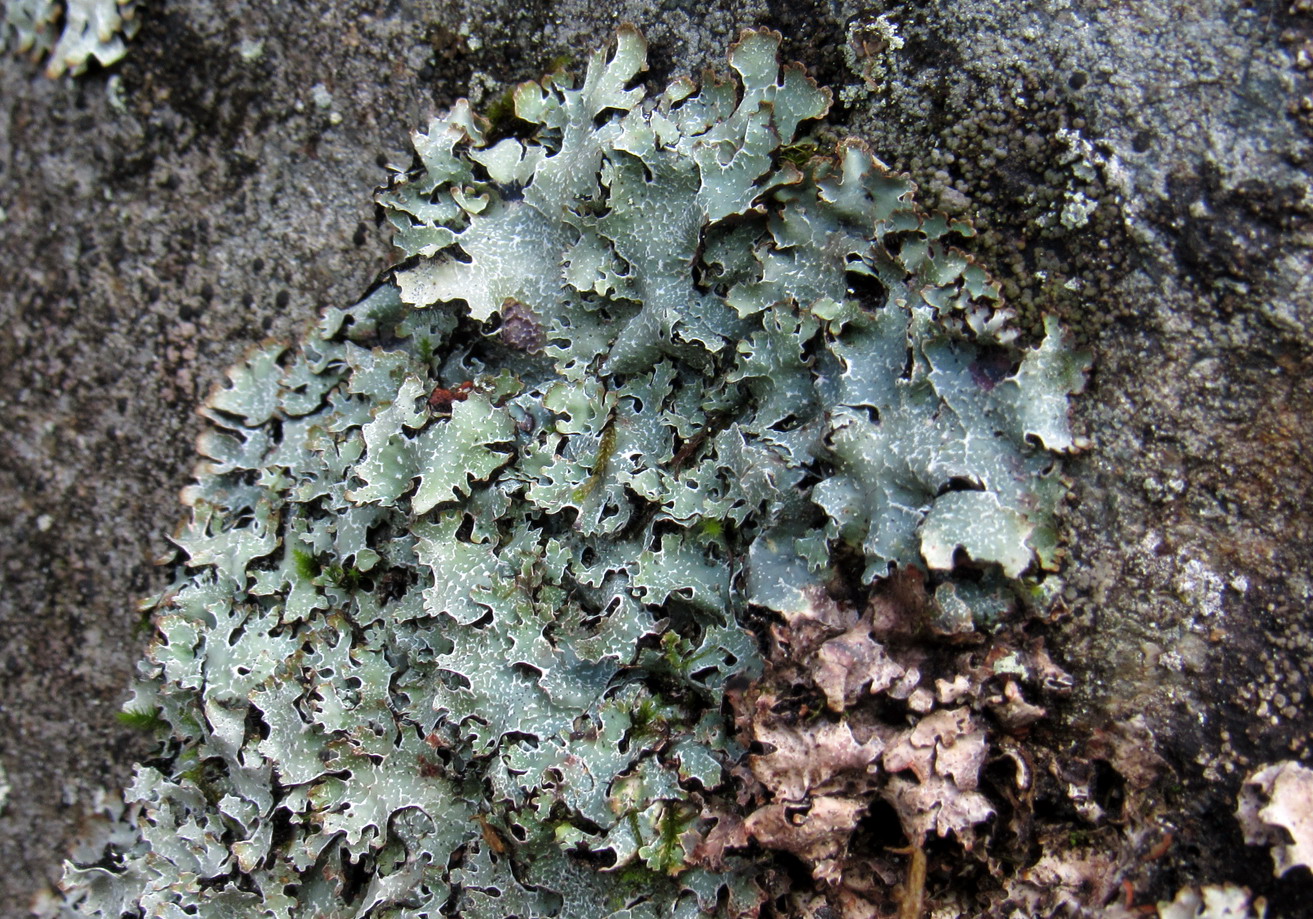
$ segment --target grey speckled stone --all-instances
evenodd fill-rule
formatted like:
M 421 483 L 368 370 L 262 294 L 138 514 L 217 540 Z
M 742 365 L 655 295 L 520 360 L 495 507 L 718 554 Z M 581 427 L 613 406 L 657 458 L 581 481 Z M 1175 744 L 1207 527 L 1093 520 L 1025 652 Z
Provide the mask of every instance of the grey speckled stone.
M 1146 805 L 1176 837 L 1169 859 L 1126 869 L 1138 893 L 1169 897 L 1171 883 L 1229 881 L 1263 887 L 1275 915 L 1302 915 L 1310 888 L 1306 872 L 1272 883 L 1267 852 L 1242 845 L 1232 814 L 1242 774 L 1265 762 L 1313 758 L 1310 684 L 1310 494 L 1313 470 L 1304 447 L 1313 427 L 1313 179 L 1312 4 L 1050 2 L 1026 5 L 966 0 L 890 10 L 902 48 L 868 48 L 890 77 L 890 86 L 855 103 L 850 122 L 890 163 L 910 171 L 932 201 L 976 215 L 979 250 L 1031 328 L 1042 311 L 1055 310 L 1087 340 L 1096 354 L 1095 374 L 1076 411 L 1095 447 L 1067 470 L 1074 477 L 1067 595 L 1075 614 L 1051 640 L 1078 679 L 1076 698 L 1063 716 L 1076 733 L 1064 748 L 1074 759 L 1087 753 L 1079 733 L 1139 716 L 1179 780 Z M 1095 205 L 1085 225 L 1064 226 L 1061 209 L 1075 195 Z M 884 9 L 852 6 L 847 12 L 866 22 Z
M 405 149 L 407 132 L 461 94 L 487 100 L 566 53 L 578 60 L 626 19 L 645 29 L 658 77 L 722 62 L 726 43 L 744 26 L 770 24 L 785 33 L 785 55 L 805 61 L 824 83 L 856 87 L 831 121 L 866 137 L 885 161 L 912 174 L 931 203 L 977 215 L 977 247 L 1031 328 L 1044 310 L 1057 310 L 1096 351 L 1096 374 L 1078 412 L 1095 449 L 1068 469 L 1075 479 L 1068 595 L 1074 615 L 1054 628 L 1048 645 L 1077 677 L 1077 695 L 1038 742 L 1080 758 L 1088 735 L 1139 714 L 1178 779 L 1128 822 L 1160 820 L 1178 839 L 1166 858 L 1140 864 L 1126 833 L 1126 872 L 1143 898 L 1168 897 L 1178 883 L 1235 880 L 1262 886 L 1281 916 L 1310 892 L 1307 872 L 1273 882 L 1266 852 L 1244 846 L 1230 813 L 1242 774 L 1258 763 L 1311 756 L 1310 737 L 1310 462 L 1303 448 L 1313 424 L 1308 101 L 1312 88 L 1297 58 L 1313 39 L 1313 15 L 1278 4 L 1055 1 L 1039 4 L 946 0 L 902 7 L 754 2 L 428 4 L 417 0 L 279 5 L 184 0 L 150 7 L 123 63 L 75 81 L 47 82 L 33 63 L 0 56 L 0 572 L 0 758 L 13 788 L 0 821 L 0 903 L 24 904 L 53 879 L 99 790 L 119 787 L 149 745 L 113 720 L 143 641 L 133 600 L 164 583 L 149 561 L 165 550 L 198 428 L 191 409 L 238 353 L 268 336 L 293 336 L 321 305 L 353 301 L 389 261 L 368 193 Z M 850 26 L 889 12 L 903 47 L 864 44 L 849 56 L 882 65 L 891 82 L 867 95 L 846 63 Z

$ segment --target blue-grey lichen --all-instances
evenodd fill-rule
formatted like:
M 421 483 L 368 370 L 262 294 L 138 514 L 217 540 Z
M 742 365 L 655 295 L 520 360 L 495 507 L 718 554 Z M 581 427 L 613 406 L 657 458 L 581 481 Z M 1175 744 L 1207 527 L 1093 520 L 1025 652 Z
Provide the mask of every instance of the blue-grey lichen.
M 132 707 L 168 722 L 166 755 L 140 768 L 128 796 L 140 806 L 138 840 L 69 875 L 71 894 L 93 915 L 574 917 L 739 914 L 760 902 L 749 861 L 693 855 L 743 753 L 724 714 L 726 686 L 761 670 L 752 617 L 799 617 L 837 577 L 872 585 L 897 568 L 941 571 L 944 616 L 989 616 L 986 589 L 951 579 L 962 560 L 1015 577 L 1056 565 L 1052 513 L 1062 490 L 1053 455 L 1074 447 L 1065 412 L 1082 373 L 1055 330 L 1036 350 L 1016 349 L 988 276 L 950 243 L 970 228 L 917 212 L 909 186 L 851 140 L 829 157 L 799 156 L 798 125 L 826 114 L 830 97 L 798 67 L 777 64 L 778 35 L 747 31 L 729 54 L 736 79 L 677 80 L 655 98 L 631 85 L 645 66 L 642 37 L 624 28 L 611 55 L 594 54 L 581 85 L 557 75 L 515 90 L 520 135 L 495 142 L 464 103 L 414 137 L 419 164 L 379 195 L 407 262 L 354 307 L 329 310 L 298 347 L 270 343 L 233 368 L 202 409 L 214 427 L 202 437 L 177 581 L 153 602 L 158 630 Z M 954 742 L 973 765 L 984 741 L 965 711 L 943 709 L 886 753 L 927 779 L 893 792 L 917 799 L 974 779 L 934 750 Z M 872 685 L 836 663 L 821 683 L 837 709 Z M 920 833 L 961 831 L 989 808 L 967 797 L 957 818 L 922 818 Z M 837 798 L 816 805 L 860 812 Z M 755 838 L 769 846 L 768 813 Z
M 47 74 L 54 78 L 66 72 L 81 74 L 93 58 L 104 67 L 121 59 L 125 51 L 124 37 L 136 33 L 136 0 L 66 0 L 62 4 L 49 0 L 5 0 L 3 23 L 0 27 L 0 45 L 6 40 L 12 41 L 18 51 L 47 61 Z

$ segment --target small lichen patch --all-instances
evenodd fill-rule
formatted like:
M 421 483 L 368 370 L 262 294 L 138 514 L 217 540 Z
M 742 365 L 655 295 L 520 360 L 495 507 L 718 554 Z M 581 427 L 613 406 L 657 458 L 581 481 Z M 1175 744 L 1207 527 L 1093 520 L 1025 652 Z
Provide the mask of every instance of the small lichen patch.
M 104 67 L 120 60 L 126 51 L 124 38 L 133 36 L 138 28 L 136 0 L 65 0 L 63 4 L 45 0 L 5 0 L 3 23 L 0 27 L 0 45 L 12 42 L 17 51 L 47 62 L 47 75 L 53 78 L 68 72 L 75 75 L 82 73 L 92 59 Z
M 1237 814 L 1247 844 L 1271 846 L 1275 876 L 1280 877 L 1298 867 L 1313 868 L 1313 771 L 1298 763 L 1287 761 L 1262 768 L 1245 779 L 1240 792 Z
M 1161 900 L 1157 905 L 1160 919 L 1262 919 L 1266 914 L 1266 905 L 1263 897 L 1254 897 L 1248 889 L 1229 884 L 1221 885 L 1207 885 L 1201 888 L 1186 887 L 1181 889 L 1170 903 Z

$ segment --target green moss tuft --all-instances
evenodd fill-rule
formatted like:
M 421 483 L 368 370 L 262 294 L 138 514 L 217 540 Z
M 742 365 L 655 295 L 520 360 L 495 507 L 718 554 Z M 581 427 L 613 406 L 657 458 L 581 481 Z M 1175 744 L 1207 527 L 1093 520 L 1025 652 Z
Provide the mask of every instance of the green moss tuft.
M 121 724 L 136 730 L 151 732 L 163 730 L 169 727 L 168 722 L 161 717 L 161 713 L 158 708 L 146 709 L 128 708 L 115 713 L 116 720 Z

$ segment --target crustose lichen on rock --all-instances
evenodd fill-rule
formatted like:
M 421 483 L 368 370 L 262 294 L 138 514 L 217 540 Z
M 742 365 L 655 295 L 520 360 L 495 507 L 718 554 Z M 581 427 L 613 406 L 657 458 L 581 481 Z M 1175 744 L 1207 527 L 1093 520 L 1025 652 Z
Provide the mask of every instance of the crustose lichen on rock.
M 799 156 L 799 127 L 826 115 L 831 97 L 798 66 L 779 66 L 777 34 L 749 30 L 729 51 L 733 78 L 678 79 L 654 97 L 633 83 L 645 67 L 643 38 L 627 27 L 577 82 L 557 74 L 515 89 L 516 134 L 496 140 L 465 103 L 414 136 L 417 164 L 379 194 L 405 262 L 356 305 L 328 311 L 299 345 L 268 344 L 231 369 L 202 410 L 213 426 L 202 438 L 175 583 L 153 601 L 158 629 L 132 706 L 166 722 L 164 755 L 136 773 L 137 837 L 68 876 L 70 895 L 92 914 L 310 916 L 687 916 L 750 912 L 767 897 L 752 846 L 794 851 L 823 883 L 840 884 L 847 838 L 873 795 L 893 802 L 910 841 L 951 834 L 967 844 L 992 807 L 975 788 L 986 742 L 970 687 L 930 692 L 930 668 L 871 640 L 962 636 L 1005 616 L 1023 590 L 1014 580 L 1057 567 L 1053 511 L 1064 490 L 1054 455 L 1074 449 L 1065 414 L 1084 371 L 1054 325 L 1038 348 L 1017 348 L 989 277 L 951 243 L 970 226 L 918 211 L 909 185 L 851 140 L 826 157 Z M 733 722 L 746 677 L 776 672 L 760 625 L 815 623 L 805 658 L 823 711 L 806 726 Z M 889 604 L 886 583 L 928 570 L 924 628 L 907 635 L 875 616 Z M 844 765 L 798 774 L 787 756 L 789 735 L 845 754 Z M 906 724 L 882 726 L 857 715 L 863 698 L 883 693 L 909 712 Z M 817 816 L 811 836 L 784 813 L 805 799 Z M 775 748 L 746 758 L 752 739 Z M 1017 658 L 1018 673 L 1046 658 Z

